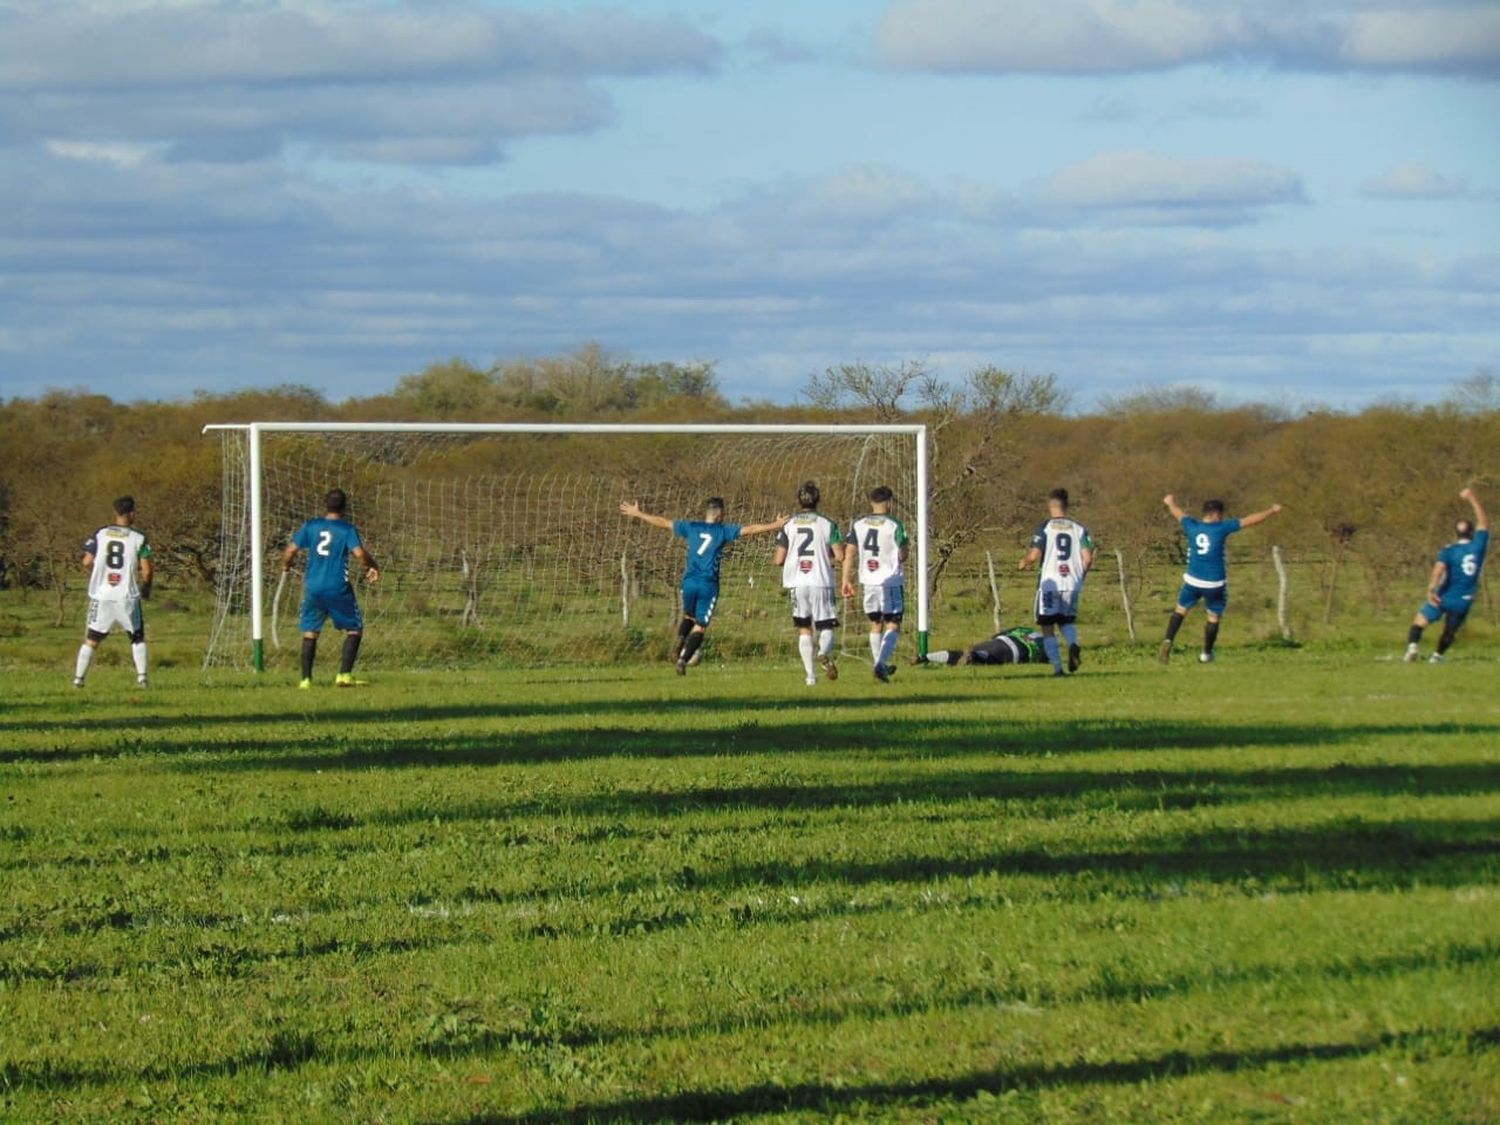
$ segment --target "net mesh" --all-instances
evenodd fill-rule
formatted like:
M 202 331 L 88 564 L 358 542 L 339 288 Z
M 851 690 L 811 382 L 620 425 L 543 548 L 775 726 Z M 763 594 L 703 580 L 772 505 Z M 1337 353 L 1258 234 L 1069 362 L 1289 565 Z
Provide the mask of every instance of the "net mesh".
M 672 534 L 620 515 L 620 502 L 637 499 L 648 511 L 672 518 L 701 519 L 706 497 L 725 497 L 728 523 L 759 523 L 793 510 L 798 485 L 812 479 L 822 490 L 821 510 L 844 528 L 868 508 L 867 493 L 878 484 L 894 489 L 901 518 L 912 520 L 917 437 L 907 434 L 591 434 L 287 433 L 262 434 L 266 667 L 295 666 L 301 581 L 278 584 L 280 553 L 303 521 L 320 513 L 328 488 L 343 487 L 350 499 L 349 517 L 383 570 L 380 584 L 356 586 L 367 626 L 361 666 L 496 662 L 522 665 L 664 658 L 674 649 L 685 544 Z M 709 659 L 743 658 L 790 650 L 792 633 L 778 569 L 773 565 L 774 535 L 733 542 L 724 550 L 720 604 L 704 651 Z M 251 658 L 248 434 L 226 429 L 223 440 L 223 555 L 217 581 L 216 614 L 204 666 L 248 666 Z M 845 653 L 868 658 L 862 607 L 846 602 L 840 639 Z

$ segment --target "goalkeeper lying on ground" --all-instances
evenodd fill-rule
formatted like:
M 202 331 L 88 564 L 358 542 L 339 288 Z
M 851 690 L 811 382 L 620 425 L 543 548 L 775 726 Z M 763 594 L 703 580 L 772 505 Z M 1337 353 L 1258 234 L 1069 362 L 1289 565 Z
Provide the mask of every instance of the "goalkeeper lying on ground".
M 918 657 L 915 663 L 938 665 L 992 665 L 1046 663 L 1042 634 L 1031 626 L 1020 626 L 998 632 L 992 637 L 976 644 L 967 650 L 933 650 L 925 657 Z

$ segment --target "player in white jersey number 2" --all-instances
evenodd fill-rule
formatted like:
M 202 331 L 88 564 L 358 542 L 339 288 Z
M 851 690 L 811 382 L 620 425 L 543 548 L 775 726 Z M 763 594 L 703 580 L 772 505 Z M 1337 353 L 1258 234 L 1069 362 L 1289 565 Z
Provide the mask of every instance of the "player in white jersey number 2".
M 838 525 L 816 511 L 821 493 L 814 482 L 806 482 L 800 487 L 797 498 L 799 509 L 782 527 L 777 535 L 774 562 L 783 567 L 783 585 L 790 593 L 792 620 L 798 631 L 799 650 L 808 686 L 816 684 L 815 654 L 829 680 L 837 679 L 838 670 L 833 658 L 834 631 L 838 624 L 835 590 L 835 566 L 843 562 L 845 547 Z
M 1040 566 L 1036 599 L 1036 620 L 1042 631 L 1044 650 L 1057 676 L 1065 675 L 1056 630 L 1059 626 L 1068 644 L 1068 672 L 1076 672 L 1082 659 L 1075 623 L 1081 591 L 1094 555 L 1094 544 L 1086 528 L 1068 516 L 1069 497 L 1066 489 L 1056 488 L 1048 496 L 1049 518 L 1033 535 L 1029 549 L 1020 561 L 1019 568 L 1024 570 Z
M 891 488 L 880 486 L 868 493 L 873 512 L 854 521 L 845 548 L 841 592 L 846 599 L 854 596 L 854 571 L 857 563 L 863 594 L 863 606 L 870 623 L 869 636 L 875 679 L 887 683 L 895 670 L 894 657 L 904 613 L 904 582 L 903 565 L 907 555 L 907 537 L 903 524 L 892 515 L 893 495 Z
M 135 503 L 132 497 L 124 496 L 114 501 L 115 522 L 98 529 L 86 540 L 83 549 L 82 565 L 89 573 L 88 593 L 90 601 L 85 640 L 78 651 L 73 686 L 81 689 L 99 643 L 117 626 L 130 637 L 132 657 L 139 687 L 147 686 L 147 652 L 141 600 L 149 596 L 153 570 L 151 549 L 144 534 L 134 529 Z

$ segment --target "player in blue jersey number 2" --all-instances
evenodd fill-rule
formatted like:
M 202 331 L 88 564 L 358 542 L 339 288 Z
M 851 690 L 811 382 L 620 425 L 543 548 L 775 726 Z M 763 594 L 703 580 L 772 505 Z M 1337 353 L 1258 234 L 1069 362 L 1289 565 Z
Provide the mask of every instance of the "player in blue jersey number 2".
M 1411 625 L 1405 657 L 1406 662 L 1415 662 L 1419 656 L 1419 643 L 1425 626 L 1446 617 L 1445 627 L 1430 661 L 1440 663 L 1464 622 L 1476 596 L 1489 540 L 1489 524 L 1486 512 L 1472 489 L 1466 488 L 1459 494 L 1473 509 L 1473 519 L 1460 519 L 1456 525 L 1457 539 L 1439 552 L 1429 580 L 1427 602 L 1421 606 Z
M 305 550 L 308 557 L 304 578 L 304 593 L 299 624 L 303 632 L 300 689 L 310 689 L 313 664 L 320 632 L 328 618 L 346 634 L 335 684 L 343 688 L 357 684 L 352 673 L 362 639 L 363 619 L 349 577 L 348 561 L 351 556 L 364 567 L 366 581 L 375 584 L 381 576 L 373 557 L 367 552 L 354 525 L 346 518 L 347 496 L 341 489 L 334 488 L 325 495 L 325 516 L 307 521 L 298 529 L 282 555 L 282 569 L 289 572 L 299 552 Z
M 676 673 L 683 676 L 700 648 L 718 601 L 722 553 L 727 544 L 741 537 L 768 533 L 778 530 L 786 517 L 782 516 L 771 522 L 754 525 L 725 524 L 724 519 L 725 504 L 721 497 L 712 497 L 706 502 L 704 520 L 673 520 L 645 512 L 637 502 L 623 502 L 619 508 L 623 515 L 671 532 L 686 541 L 686 561 L 681 586 L 683 614 L 679 627 L 676 654 Z
M 1211 500 L 1204 503 L 1202 519 L 1191 518 L 1176 502 L 1174 495 L 1168 494 L 1163 501 L 1186 535 L 1186 571 L 1176 607 L 1170 616 L 1158 657 L 1162 664 L 1169 662 L 1177 633 L 1188 612 L 1200 599 L 1204 602 L 1207 615 L 1202 652 L 1199 659 L 1204 663 L 1212 662 L 1220 622 L 1228 603 L 1226 549 L 1228 537 L 1243 529 L 1255 526 L 1283 510 L 1280 504 L 1241 518 L 1225 519 L 1223 501 Z

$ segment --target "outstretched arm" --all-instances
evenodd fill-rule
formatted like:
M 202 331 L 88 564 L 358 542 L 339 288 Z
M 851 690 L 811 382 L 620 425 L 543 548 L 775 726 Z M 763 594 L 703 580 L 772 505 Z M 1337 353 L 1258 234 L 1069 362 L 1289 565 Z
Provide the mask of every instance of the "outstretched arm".
M 742 526 L 740 532 L 741 537 L 763 534 L 778 531 L 790 517 L 786 515 L 777 515 L 773 521 L 760 524 Z
M 1468 501 L 1475 514 L 1475 526 L 1477 530 L 1488 531 L 1489 527 L 1487 514 L 1477 496 L 1472 488 L 1466 488 L 1460 492 L 1460 497 Z
M 1169 510 L 1172 516 L 1175 520 L 1180 521 L 1186 516 L 1186 512 L 1177 504 L 1174 494 L 1167 494 L 1163 499 L 1163 503 Z
M 673 526 L 672 521 L 664 517 L 651 514 L 644 511 L 637 502 L 622 502 L 619 509 L 622 515 L 640 520 L 652 526 L 671 531 Z
M 1242 528 L 1254 527 L 1282 511 L 1283 507 L 1278 502 L 1265 510 L 1240 518 L 1240 523 Z

